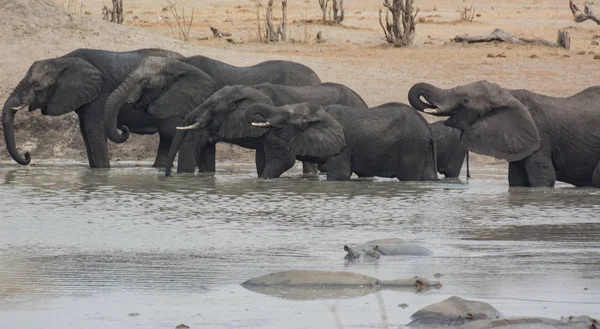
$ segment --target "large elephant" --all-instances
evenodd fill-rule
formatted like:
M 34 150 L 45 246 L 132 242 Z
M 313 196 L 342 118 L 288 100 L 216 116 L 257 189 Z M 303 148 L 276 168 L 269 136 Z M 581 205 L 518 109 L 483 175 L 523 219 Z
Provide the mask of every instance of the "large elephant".
M 256 104 L 262 104 L 283 107 L 287 102 L 294 103 L 302 102 L 322 105 L 337 104 L 365 104 L 362 100 L 354 91 L 340 84 L 326 83 L 314 86 L 283 86 L 266 83 L 255 86 L 228 86 L 221 89 L 213 95 L 204 103 L 186 116 L 185 122 L 189 125 L 181 130 L 200 130 L 201 134 L 208 136 L 208 143 L 224 141 L 236 144 L 247 148 L 256 149 L 256 157 L 257 173 L 260 178 L 276 178 L 293 166 L 296 159 L 308 162 L 318 162 L 311 159 L 315 156 L 328 158 L 337 154 L 344 147 L 341 127 L 334 122 L 326 123 L 330 126 L 331 137 L 333 146 L 328 148 L 325 154 L 309 154 L 299 149 L 287 149 L 285 145 L 281 145 L 282 139 L 269 134 L 267 130 L 250 126 L 245 119 L 246 112 Z M 190 139 L 185 137 L 186 131 L 177 133 L 173 146 L 169 155 L 169 162 L 174 159 L 181 141 Z M 171 168 L 167 167 L 166 173 L 169 177 Z M 306 110 L 315 111 L 319 109 L 311 107 Z M 277 95 L 274 101 L 268 95 Z
M 135 108 L 143 108 L 152 116 L 160 120 L 175 118 L 180 118 L 195 107 L 201 104 L 204 99 L 196 98 L 189 96 L 214 92 L 213 88 L 208 89 L 203 80 L 196 84 L 191 80 L 173 82 L 177 76 L 195 74 L 200 70 L 210 76 L 218 89 L 228 85 L 251 85 L 266 82 L 294 86 L 314 85 L 322 83 L 316 73 L 306 66 L 295 62 L 278 60 L 267 61 L 248 67 L 237 67 L 203 56 L 193 56 L 179 59 L 182 65 L 171 62 L 167 65 L 148 62 L 147 65 L 140 66 L 120 88 L 111 97 L 111 104 L 107 103 L 105 122 L 105 128 L 108 138 L 114 142 L 121 143 L 127 140 L 127 128 L 116 124 L 116 117 L 121 114 L 119 110 L 125 99 L 137 98 L 143 90 L 144 98 Z M 202 153 L 198 157 L 198 164 L 200 172 L 215 172 L 215 153 L 216 149 L 214 143 L 203 143 L 203 148 L 195 151 Z M 179 172 L 193 172 L 196 168 L 186 165 L 177 167 Z M 123 134 L 118 133 L 117 128 L 122 128 Z M 315 171 L 309 169 L 305 165 L 305 172 Z M 169 134 L 175 134 L 174 129 L 170 129 Z
M 177 58 L 183 58 L 179 53 L 158 49 L 143 49 L 126 52 L 118 52 L 90 49 L 78 49 L 61 57 L 37 61 L 33 63 L 24 77 L 8 98 L 3 107 L 2 122 L 7 149 L 14 160 L 20 164 L 25 165 L 30 163 L 29 151 L 23 156 L 17 151 L 14 134 L 14 118 L 16 111 L 27 108 L 32 111 L 40 108 L 43 115 L 58 116 L 74 111 L 77 113 L 90 167 L 95 168 L 106 168 L 110 167 L 106 136 L 104 132 L 103 114 L 105 102 L 108 96 L 139 63 L 145 56 L 159 56 Z M 142 134 L 161 132 L 169 125 L 173 126 L 175 122 L 160 122 L 145 113 L 127 109 L 120 114 L 116 120 L 121 125 L 127 125 L 132 132 Z M 165 166 L 168 147 L 162 141 L 154 166 Z
M 460 130 L 446 126 L 443 121 L 439 121 L 429 124 L 436 144 L 437 160 L 437 171 L 447 177 L 459 177 L 466 156 L 467 168 L 467 177 L 470 178 L 470 173 L 468 153 L 467 148 L 460 143 Z
M 507 90 L 485 80 L 449 89 L 441 89 L 426 83 L 415 84 L 409 91 L 409 100 L 414 109 L 435 115 L 451 117 L 444 124 L 462 131 L 461 142 L 471 151 L 507 160 L 509 164 L 509 186 L 553 187 L 557 180 L 579 186 L 589 186 L 600 187 L 600 134 L 598 130 L 600 123 L 600 87 L 590 87 L 575 95 L 564 98 L 559 98 L 542 95 L 525 90 Z
M 150 56 L 144 59 L 115 90 L 111 93 L 106 102 L 104 123 L 107 135 L 111 140 L 121 143 L 129 138 L 128 126 L 120 126 L 123 132 L 121 135 L 116 129 L 122 106 L 132 104 L 134 108 L 141 113 L 145 113 L 156 120 L 167 122 L 175 122 L 181 126 L 183 117 L 211 96 L 218 88 L 214 80 L 202 70 L 176 59 Z M 202 159 L 201 163 L 198 157 L 195 143 L 188 143 L 179 157 L 178 166 L 187 172 L 193 172 L 197 166 L 204 170 L 210 170 L 214 157 L 210 158 L 210 154 Z M 167 155 L 176 132 L 175 125 L 171 125 L 164 135 L 168 138 Z
M 342 153 L 346 152 L 350 155 L 346 157 L 338 155 L 336 161 L 326 161 L 325 166 L 329 179 L 349 179 L 353 172 L 360 176 L 394 177 L 404 181 L 437 180 L 435 143 L 426 120 L 409 106 L 399 103 L 388 103 L 367 110 L 338 105 L 324 106 L 325 111 L 307 113 L 302 106 L 294 106 L 282 111 L 275 107 L 263 106 L 247 113 L 247 118 L 253 125 L 272 129 L 274 135 L 283 139 L 282 145 L 299 138 L 312 141 L 304 148 L 318 147 L 322 148 L 320 141 L 328 139 L 328 131 L 324 129 L 307 129 L 314 125 L 326 122 L 332 117 L 342 126 L 347 148 Z

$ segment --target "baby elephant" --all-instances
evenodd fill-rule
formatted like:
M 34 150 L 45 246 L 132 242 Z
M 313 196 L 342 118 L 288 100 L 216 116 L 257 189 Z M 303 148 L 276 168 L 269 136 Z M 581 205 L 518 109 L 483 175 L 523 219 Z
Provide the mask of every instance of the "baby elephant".
M 281 139 L 281 145 L 286 146 L 298 156 L 296 142 L 302 140 L 303 161 L 324 164 L 328 180 L 348 180 L 353 172 L 360 176 L 394 177 L 404 181 L 437 180 L 435 157 L 435 145 L 430 128 L 424 118 L 409 106 L 399 103 L 388 103 L 368 110 L 336 105 L 319 107 L 304 103 L 288 105 L 285 108 L 258 104 L 246 113 L 246 117 L 253 126 L 272 130 L 271 134 Z M 332 138 L 331 134 L 336 131 L 335 122 L 342 128 L 346 146 L 339 153 L 332 157 L 323 157 L 324 150 L 339 149 L 342 141 Z

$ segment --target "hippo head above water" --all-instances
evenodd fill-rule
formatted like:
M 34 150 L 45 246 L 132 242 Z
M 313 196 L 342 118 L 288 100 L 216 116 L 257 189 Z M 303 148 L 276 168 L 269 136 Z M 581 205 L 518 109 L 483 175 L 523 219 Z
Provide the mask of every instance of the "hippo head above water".
M 344 245 L 344 249 L 347 253 L 344 258 L 344 259 L 349 260 L 355 260 L 359 259 L 362 255 L 369 258 L 374 259 L 379 259 L 381 253 L 378 245 L 373 246 L 370 250 L 362 251 L 364 250 L 357 250 L 353 249 L 347 245 Z

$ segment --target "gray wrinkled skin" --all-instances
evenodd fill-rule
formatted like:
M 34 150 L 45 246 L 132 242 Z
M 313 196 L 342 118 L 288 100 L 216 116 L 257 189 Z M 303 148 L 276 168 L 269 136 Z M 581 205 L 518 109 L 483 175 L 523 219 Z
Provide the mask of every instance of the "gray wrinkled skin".
M 394 256 L 399 255 L 428 256 L 433 254 L 433 252 L 427 248 L 413 243 L 406 242 L 405 240 L 394 238 L 387 239 L 381 239 L 369 241 L 364 244 L 356 246 L 350 245 L 344 246 L 344 249 L 347 253 L 344 258 L 348 260 L 355 260 L 362 257 L 365 259 L 378 259 L 380 255 Z
M 581 316 L 576 318 L 558 320 L 546 318 L 532 317 L 523 317 L 492 320 L 483 320 L 473 321 L 460 326 L 461 329 L 490 329 L 494 328 L 511 329 L 597 329 L 597 321 L 585 316 Z
M 273 273 L 247 280 L 240 285 L 254 292 L 265 294 L 286 299 L 301 300 L 354 298 L 376 292 L 382 289 L 405 290 L 412 290 L 419 292 L 433 288 L 438 289 L 442 287 L 441 283 L 417 277 L 408 279 L 388 280 L 380 280 L 363 274 L 341 271 L 299 270 L 287 270 Z
M 423 308 L 411 315 L 412 321 L 406 326 L 414 328 L 431 328 L 449 326 L 459 326 L 474 320 L 487 319 L 485 320 L 502 318 L 501 313 L 491 305 L 487 303 L 479 301 L 468 300 L 454 296 L 440 302 L 429 305 Z

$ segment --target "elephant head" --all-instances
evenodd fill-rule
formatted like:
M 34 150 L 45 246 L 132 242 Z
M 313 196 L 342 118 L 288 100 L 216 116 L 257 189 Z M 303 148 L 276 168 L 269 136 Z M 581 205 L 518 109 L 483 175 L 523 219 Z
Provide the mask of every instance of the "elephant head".
M 167 163 L 166 176 L 170 176 L 171 165 L 182 143 L 186 137 L 189 130 L 202 130 L 201 134 L 205 137 L 202 141 L 209 142 L 217 142 L 223 140 L 249 139 L 261 137 L 269 131 L 247 124 L 245 117 L 245 113 L 250 106 L 256 103 L 260 103 L 273 105 L 272 100 L 268 96 L 253 88 L 241 85 L 222 87 L 199 106 L 185 116 L 184 120 L 185 126 L 177 127 L 177 131 L 170 150 Z M 201 148 L 202 144 L 197 147 Z
M 524 159 L 540 148 L 540 134 L 533 118 L 525 106 L 509 92 L 496 84 L 485 81 L 479 81 L 473 83 L 449 89 L 441 89 L 426 83 L 418 83 L 411 88 L 408 95 L 410 104 L 417 110 L 433 115 L 450 117 L 444 124 L 448 126 L 456 128 L 462 131 L 461 140 L 470 151 L 503 159 L 510 162 Z
M 340 124 L 319 105 L 306 103 L 299 103 L 277 107 L 261 104 L 255 104 L 246 112 L 246 118 L 252 126 L 272 129 L 276 136 L 286 141 L 288 150 L 298 156 L 306 156 L 324 159 L 336 155 L 346 146 L 344 133 Z
M 20 164 L 25 165 L 30 163 L 30 155 L 27 151 L 24 157 L 17 151 L 14 133 L 14 118 L 17 111 L 27 108 L 31 111 L 38 109 L 45 115 L 56 116 L 62 115 L 75 110 L 91 102 L 100 95 L 103 84 L 103 78 L 101 72 L 87 61 L 79 58 L 55 58 L 34 62 L 26 74 L 8 98 L 2 109 L 2 123 L 6 145 L 9 152 L 13 159 Z
M 217 90 L 215 81 L 203 71 L 193 66 L 172 58 L 150 56 L 143 59 L 137 67 L 107 99 L 105 107 L 105 130 L 108 138 L 113 142 L 120 143 L 126 141 L 129 135 L 129 129 L 121 125 L 122 135 L 117 131 L 117 122 L 119 111 L 125 104 L 132 104 L 134 108 L 144 110 L 153 117 L 159 120 L 163 120 L 175 118 L 182 118 L 199 104 L 200 104 Z

